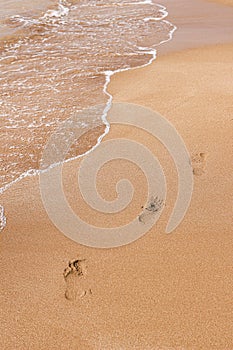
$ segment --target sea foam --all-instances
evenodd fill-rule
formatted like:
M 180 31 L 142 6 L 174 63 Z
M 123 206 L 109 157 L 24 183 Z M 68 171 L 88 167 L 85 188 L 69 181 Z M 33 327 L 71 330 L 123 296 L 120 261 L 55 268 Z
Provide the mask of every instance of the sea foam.
M 101 104 L 105 105 L 101 114 L 92 119 L 80 122 L 80 127 L 85 126 L 87 130 L 92 128 L 92 123 L 96 126 L 96 120 L 105 125 L 105 131 L 99 137 L 94 147 L 89 150 L 70 155 L 70 159 L 82 156 L 96 148 L 110 128 L 107 119 L 107 114 L 112 102 L 112 95 L 107 91 L 112 75 L 125 70 L 134 69 L 148 65 L 155 60 L 157 53 L 157 48 L 160 44 L 170 40 L 176 27 L 169 22 L 165 20 L 168 14 L 165 7 L 157 4 L 150 0 L 129 2 L 124 0 L 116 2 L 112 0 L 73 0 L 71 5 L 65 0 L 57 2 L 57 8 L 49 9 L 39 18 L 30 18 L 17 15 L 13 16 L 15 21 L 20 25 L 21 32 L 25 31 L 25 36 L 19 38 L 15 43 L 6 42 L 0 61 L 2 74 L 0 80 L 2 89 L 1 110 L 0 114 L 3 151 L 0 161 L 1 175 L 0 193 L 4 191 L 14 183 L 28 176 L 38 174 L 40 158 L 47 138 L 53 133 L 60 123 L 84 108 Z

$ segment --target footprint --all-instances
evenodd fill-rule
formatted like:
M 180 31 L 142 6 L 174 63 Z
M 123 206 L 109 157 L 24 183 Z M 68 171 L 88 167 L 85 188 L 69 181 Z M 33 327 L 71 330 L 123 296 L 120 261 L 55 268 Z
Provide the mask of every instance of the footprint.
M 199 176 L 204 174 L 205 173 L 206 161 L 208 154 L 203 152 L 201 152 L 193 155 L 191 159 L 192 163 L 193 170 L 193 174 Z
M 92 294 L 92 290 L 91 289 L 87 287 L 86 274 L 87 276 L 87 269 L 86 260 L 84 259 L 75 259 L 71 261 L 69 261 L 68 267 L 64 270 L 63 275 L 66 282 L 66 285 L 65 298 L 73 301 L 77 299 L 82 298 L 88 294 Z
M 157 195 L 156 197 L 152 197 L 145 208 L 143 207 L 141 208 L 144 208 L 143 212 L 139 216 L 139 221 L 145 224 L 155 216 L 161 209 L 164 204 L 164 200 L 159 198 Z

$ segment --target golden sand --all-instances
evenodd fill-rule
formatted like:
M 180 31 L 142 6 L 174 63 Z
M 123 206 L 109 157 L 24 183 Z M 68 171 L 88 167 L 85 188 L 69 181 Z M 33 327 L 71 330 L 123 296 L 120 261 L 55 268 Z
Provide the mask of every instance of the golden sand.
M 163 165 L 168 183 L 168 193 L 166 206 L 157 224 L 144 236 L 132 244 L 115 249 L 102 250 L 85 247 L 73 242 L 61 234 L 48 219 L 40 198 L 38 177 L 27 178 L 11 187 L 2 197 L 7 217 L 7 225 L 0 238 L 1 288 L 1 347 L 5 350 L 43 349 L 66 350 L 118 349 L 131 350 L 232 350 L 233 321 L 232 316 L 232 189 L 233 138 L 232 101 L 233 88 L 232 45 L 225 44 L 187 50 L 161 56 L 150 66 L 137 70 L 120 73 L 113 77 L 109 90 L 114 95 L 114 100 L 135 103 L 157 111 L 170 121 L 182 136 L 191 155 L 195 183 L 192 201 L 187 214 L 178 228 L 170 236 L 164 233 L 167 221 L 173 207 L 176 194 L 177 177 L 171 158 L 158 142 L 135 128 L 112 127 L 107 139 L 118 137 L 131 138 L 145 144 L 157 155 Z M 114 225 L 116 220 L 125 220 L 138 212 L 145 199 L 146 182 L 141 173 L 135 176 L 135 165 L 120 161 L 101 172 L 97 183 L 99 191 L 107 199 L 113 199 L 116 194 L 111 180 L 117 181 L 116 170 L 120 169 L 119 178 L 128 173 L 137 193 L 129 211 L 122 217 L 96 214 L 95 222 L 109 226 Z M 65 165 L 64 174 L 66 194 L 72 205 L 86 220 L 93 221 L 93 212 L 84 205 L 77 190 L 72 186 L 79 161 L 75 161 Z M 75 260 L 68 265 L 68 261 L 74 259 L 85 260 L 85 272 L 81 277 Z M 63 277 L 64 268 L 69 274 L 69 282 Z M 68 287 L 71 298 L 65 298 Z
M 221 3 L 228 6 L 233 6 L 233 1 L 231 0 L 216 0 L 216 2 Z
M 48 219 L 41 203 L 37 178 L 28 178 L 12 187 L 3 197 L 8 219 L 7 227 L 1 238 L 2 317 L 4 321 L 1 325 L 1 340 L 4 349 L 24 349 L 23 343 L 34 349 L 117 349 L 121 346 L 125 349 L 176 349 L 232 350 L 231 294 L 232 288 L 232 200 L 232 134 L 231 95 L 233 91 L 232 76 L 232 47 L 226 45 L 193 50 L 164 56 L 151 66 L 132 72 L 125 72 L 114 77 L 110 87 L 115 100 L 134 102 L 157 110 L 173 123 L 184 139 L 193 159 L 194 169 L 200 167 L 202 171 L 195 176 L 195 186 L 190 208 L 182 224 L 170 235 L 164 234 L 164 229 L 175 198 L 174 188 L 176 175 L 168 155 L 162 158 L 168 181 L 168 199 L 167 206 L 157 225 L 141 239 L 127 246 L 111 250 L 97 250 L 81 246 L 71 241 L 56 230 Z M 71 301 L 65 299 L 66 284 L 63 274 L 69 259 L 87 259 L 87 274 L 84 289 L 91 289 L 93 294 Z M 124 135 L 140 141 L 144 137 L 134 130 L 121 130 L 115 127 L 108 136 Z M 148 139 L 145 143 L 155 151 L 154 141 Z M 139 184 L 138 199 L 144 200 Z M 68 190 L 67 195 L 71 200 L 74 196 L 73 191 Z M 132 208 L 132 213 L 138 210 L 138 201 Z M 75 171 L 74 164 L 68 164 L 69 170 Z M 109 224 L 112 218 L 106 215 L 105 222 Z M 106 186 L 101 193 L 106 194 Z M 138 179 L 134 180 L 137 189 Z M 207 156 L 202 159 L 201 154 Z

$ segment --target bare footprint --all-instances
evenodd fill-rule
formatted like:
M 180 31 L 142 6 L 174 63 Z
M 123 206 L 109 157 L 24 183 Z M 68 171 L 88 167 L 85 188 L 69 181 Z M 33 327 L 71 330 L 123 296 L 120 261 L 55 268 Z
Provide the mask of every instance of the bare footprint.
M 193 174 L 199 176 L 205 173 L 206 161 L 208 154 L 203 152 L 201 152 L 193 155 L 191 159 L 192 160 Z
M 164 204 L 164 200 L 159 198 L 157 195 L 156 197 L 152 197 L 145 208 L 143 207 L 141 208 L 144 208 L 143 212 L 139 216 L 139 221 L 145 224 L 146 223 L 154 217 L 161 209 Z
M 79 298 L 81 298 L 89 294 L 93 294 L 90 288 L 87 288 L 87 280 L 86 282 L 87 269 L 86 260 L 84 259 L 75 259 L 71 261 L 69 261 L 68 267 L 64 270 L 63 275 L 66 282 L 66 288 L 65 295 L 66 299 L 71 300 L 75 300 Z

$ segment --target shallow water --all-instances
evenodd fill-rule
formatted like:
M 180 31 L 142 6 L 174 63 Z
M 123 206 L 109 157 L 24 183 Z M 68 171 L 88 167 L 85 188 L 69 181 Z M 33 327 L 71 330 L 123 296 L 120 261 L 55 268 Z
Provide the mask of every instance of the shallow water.
M 86 107 L 110 103 L 111 97 L 106 91 L 107 84 L 113 71 L 145 65 L 154 59 L 157 45 L 170 39 L 175 27 L 164 19 L 167 14 L 165 8 L 149 0 L 141 1 L 85 0 L 59 1 L 55 0 L 49 1 L 1 0 L 0 20 L 1 24 L 0 36 L 1 106 L 0 118 L 1 140 L 0 185 L 2 191 L 23 174 L 29 174 L 38 169 L 42 151 L 47 139 L 62 121 L 68 118 L 78 111 Z M 103 124 L 104 120 L 103 109 L 97 113 L 80 121 L 80 127 L 88 130 L 95 128 L 93 135 L 94 143 L 104 131 Z M 70 157 L 82 154 L 85 148 L 91 147 L 91 141 L 83 149 L 83 142 L 78 142 L 72 149 Z

